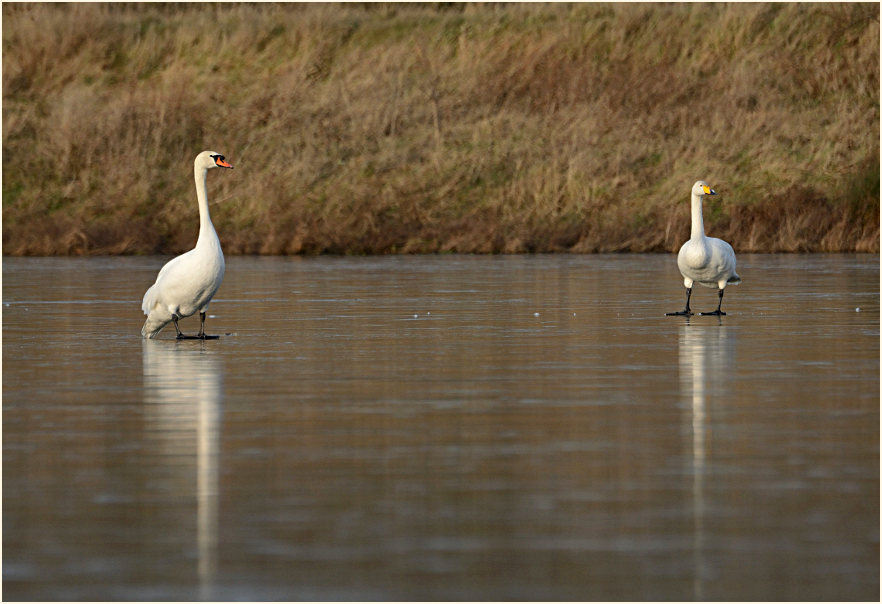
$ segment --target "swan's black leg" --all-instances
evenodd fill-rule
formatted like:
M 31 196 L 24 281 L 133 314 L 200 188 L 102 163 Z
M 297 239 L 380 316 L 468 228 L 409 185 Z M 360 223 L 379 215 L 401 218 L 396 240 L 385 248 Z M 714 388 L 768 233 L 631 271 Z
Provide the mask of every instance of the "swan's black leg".
M 177 333 L 176 338 L 180 340 L 183 339 L 215 339 L 219 336 L 206 336 L 204 333 L 204 313 L 201 313 L 202 322 L 203 326 L 199 334 L 194 336 L 190 335 L 186 335 L 181 332 L 179 328 L 178 323 L 179 317 L 175 314 L 172 315 L 172 317 L 175 327 Z
M 176 332 L 176 338 L 179 339 L 183 339 L 186 337 L 180 330 L 178 324 L 179 317 L 175 314 L 172 314 L 172 318 Z
M 200 312 L 201 326 L 199 334 L 192 336 L 183 334 L 180 330 L 178 324 L 179 317 L 175 314 L 172 315 L 172 319 L 177 333 L 176 338 L 179 339 L 199 339 L 203 340 L 210 339 L 218 339 L 219 336 L 206 335 L 204 332 L 204 325 L 206 316 L 204 312 Z
M 207 339 L 218 339 L 219 336 L 206 335 L 204 332 L 204 325 L 206 316 L 206 312 L 200 312 L 201 326 L 200 331 L 197 337 L 204 340 Z
M 719 299 L 718 306 L 716 310 L 712 312 L 700 313 L 702 315 L 707 315 L 724 316 L 727 314 L 721 311 L 721 305 L 724 293 L 724 289 L 719 289 Z
M 690 316 L 694 314 L 690 308 L 690 302 L 692 289 L 691 287 L 686 289 L 687 294 L 686 305 L 683 311 L 676 312 L 666 313 L 666 316 Z

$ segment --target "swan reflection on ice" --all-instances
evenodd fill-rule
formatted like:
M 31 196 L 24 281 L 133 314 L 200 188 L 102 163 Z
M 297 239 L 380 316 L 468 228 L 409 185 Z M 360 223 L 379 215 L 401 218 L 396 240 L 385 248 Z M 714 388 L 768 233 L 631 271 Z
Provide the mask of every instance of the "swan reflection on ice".
M 157 448 L 157 459 L 164 460 L 166 467 L 156 468 L 161 476 L 167 478 L 169 490 L 177 497 L 194 494 L 197 504 L 197 537 L 199 596 L 202 600 L 211 599 L 217 564 L 219 445 L 222 390 L 222 377 L 220 360 L 200 343 L 153 340 L 143 340 L 143 370 L 146 411 L 152 440 Z
M 693 595 L 696 600 L 705 600 L 704 587 L 707 580 L 707 571 L 704 553 L 705 547 L 705 504 L 704 481 L 708 471 L 708 444 L 711 439 L 708 419 L 715 393 L 727 378 L 734 362 L 734 338 L 730 338 L 724 325 L 691 324 L 687 321 L 680 329 L 679 353 L 681 393 L 689 411 L 692 439 L 691 443 L 693 519 L 693 558 L 694 562 Z

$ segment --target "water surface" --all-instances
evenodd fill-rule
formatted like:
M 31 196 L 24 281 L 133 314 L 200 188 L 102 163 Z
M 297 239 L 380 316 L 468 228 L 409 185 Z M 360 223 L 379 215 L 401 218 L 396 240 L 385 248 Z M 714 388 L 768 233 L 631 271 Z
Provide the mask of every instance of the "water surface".
M 154 341 L 141 341 L 140 299 L 166 258 L 3 259 L 3 593 L 5 600 L 462 600 L 714 600 L 879 600 L 879 256 L 854 255 L 739 255 L 742 284 L 728 288 L 721 317 L 664 317 L 683 306 L 685 294 L 673 255 L 348 257 L 344 258 L 227 258 L 227 277 L 210 309 L 206 332 L 223 335 L 216 341 L 175 341 L 171 325 Z M 715 291 L 696 287 L 692 308 L 713 310 Z M 198 331 L 198 317 L 180 322 L 186 332 Z

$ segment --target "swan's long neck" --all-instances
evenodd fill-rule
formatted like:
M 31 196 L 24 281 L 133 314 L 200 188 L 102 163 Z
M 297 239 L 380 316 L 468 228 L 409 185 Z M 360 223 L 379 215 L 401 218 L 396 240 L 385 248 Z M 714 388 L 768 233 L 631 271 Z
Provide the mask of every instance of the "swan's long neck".
M 693 193 L 691 199 L 691 212 L 692 216 L 691 239 L 701 239 L 705 238 L 705 233 L 703 225 L 702 204 L 702 196 Z
M 207 169 L 196 166 L 194 171 L 200 219 L 200 226 L 197 247 L 205 245 L 217 245 L 219 248 L 219 241 L 215 230 L 211 221 L 207 197 L 206 186 Z

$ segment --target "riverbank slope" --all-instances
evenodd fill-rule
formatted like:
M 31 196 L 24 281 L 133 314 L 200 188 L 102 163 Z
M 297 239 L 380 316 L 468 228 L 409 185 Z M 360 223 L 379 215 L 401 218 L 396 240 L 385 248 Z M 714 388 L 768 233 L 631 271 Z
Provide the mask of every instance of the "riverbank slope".
M 208 175 L 213 219 L 227 254 L 675 251 L 689 235 L 689 189 L 699 177 L 710 182 L 720 194 L 705 206 L 706 231 L 731 242 L 736 251 L 879 251 L 879 4 L 518 4 L 514 5 L 6 4 L 3 11 L 3 254 L 174 254 L 193 247 L 198 226 L 191 160 L 204 148 L 223 152 L 237 169 Z

